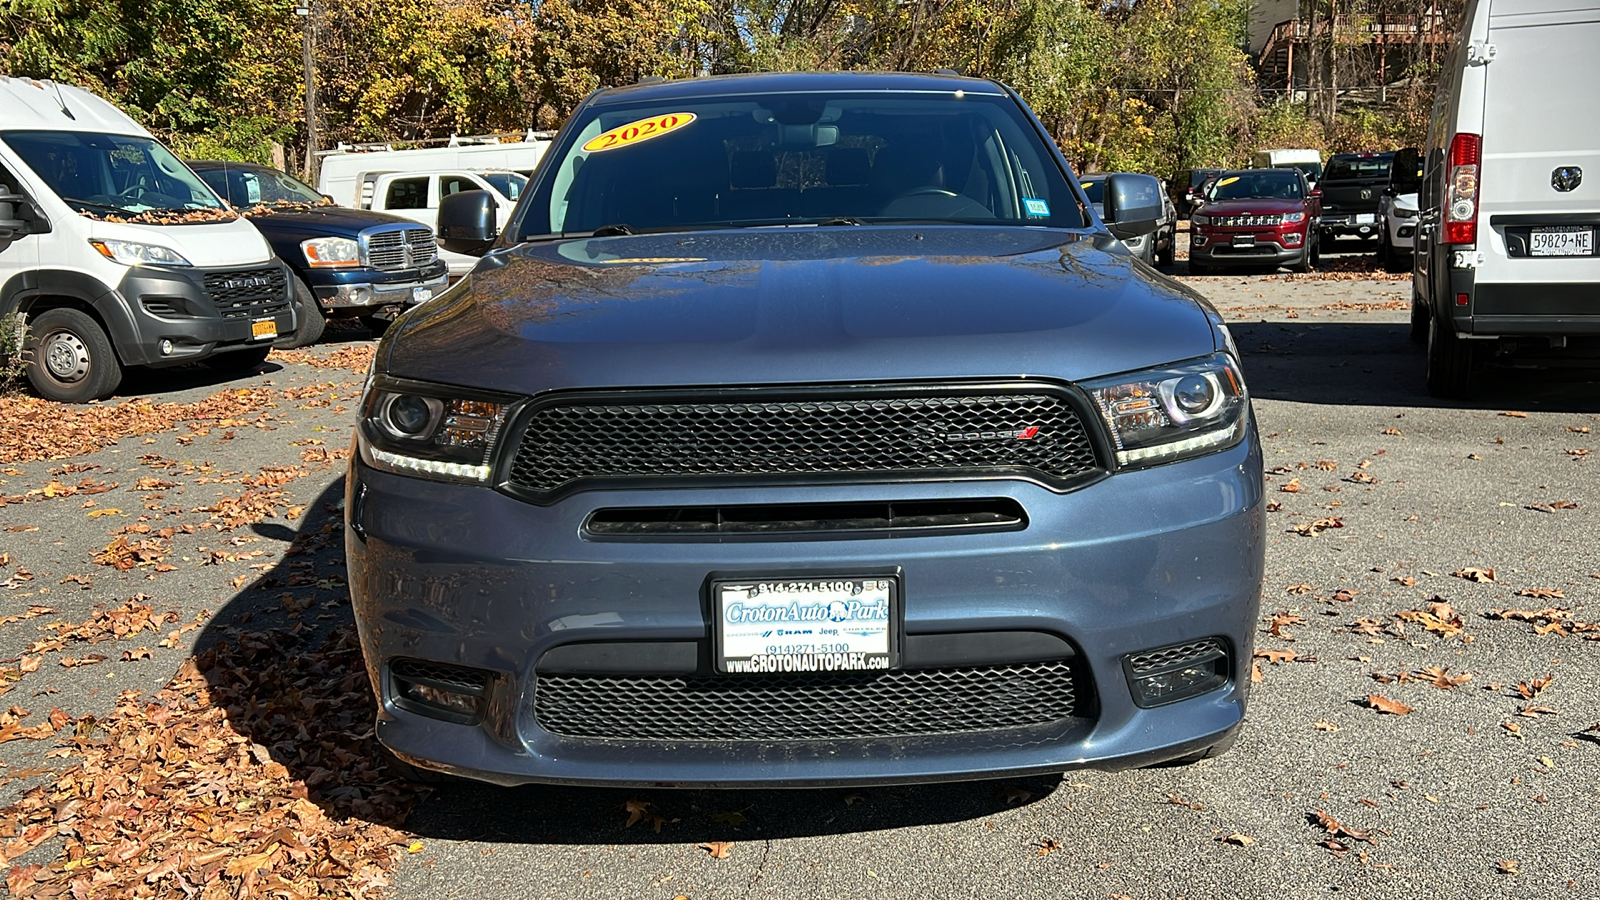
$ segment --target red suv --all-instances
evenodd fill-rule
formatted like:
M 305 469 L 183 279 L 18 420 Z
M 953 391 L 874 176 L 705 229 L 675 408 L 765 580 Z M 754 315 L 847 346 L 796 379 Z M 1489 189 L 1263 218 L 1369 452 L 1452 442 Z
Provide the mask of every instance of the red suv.
M 1216 179 L 1205 193 L 1203 205 L 1191 216 L 1190 273 L 1205 274 L 1224 267 L 1252 266 L 1276 268 L 1282 265 L 1306 273 L 1318 262 L 1317 226 L 1321 210 L 1320 191 L 1312 188 L 1298 168 L 1265 168 L 1226 172 Z

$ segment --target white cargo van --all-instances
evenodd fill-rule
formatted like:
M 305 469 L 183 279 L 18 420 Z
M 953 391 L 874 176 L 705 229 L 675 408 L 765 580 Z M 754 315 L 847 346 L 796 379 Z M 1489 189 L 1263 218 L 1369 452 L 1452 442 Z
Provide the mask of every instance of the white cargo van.
M 411 173 L 453 170 L 482 172 L 491 171 L 515 172 L 527 177 L 537 168 L 550 144 L 550 133 L 529 131 L 521 141 L 500 142 L 494 139 L 468 138 L 459 143 L 453 138 L 450 146 L 396 150 L 390 149 L 343 149 L 323 154 L 319 160 L 319 191 L 332 197 L 342 205 L 351 205 L 351 201 L 344 196 L 345 188 L 357 184 L 363 172 L 400 172 Z
M 1313 185 L 1320 182 L 1323 176 L 1323 165 L 1320 151 L 1313 149 L 1271 149 L 1258 151 L 1252 156 L 1252 166 L 1256 168 L 1299 168 Z
M 1435 396 L 1459 398 L 1469 395 L 1474 377 L 1491 362 L 1554 365 L 1594 362 L 1600 347 L 1600 260 L 1595 233 L 1600 227 L 1600 94 L 1593 86 L 1600 77 L 1600 0 L 1468 0 L 1461 32 L 1441 72 L 1424 157 L 1413 283 L 1412 334 L 1428 344 L 1427 386 Z
M 202 360 L 222 370 L 246 370 L 263 361 L 280 335 L 293 335 L 296 325 L 287 270 L 255 227 L 226 206 L 206 184 L 140 126 L 109 103 L 79 89 L 46 81 L 0 77 L 0 226 L 0 315 L 22 313 L 28 325 L 29 380 L 42 397 L 80 403 L 109 396 L 121 382 L 125 366 L 167 366 Z

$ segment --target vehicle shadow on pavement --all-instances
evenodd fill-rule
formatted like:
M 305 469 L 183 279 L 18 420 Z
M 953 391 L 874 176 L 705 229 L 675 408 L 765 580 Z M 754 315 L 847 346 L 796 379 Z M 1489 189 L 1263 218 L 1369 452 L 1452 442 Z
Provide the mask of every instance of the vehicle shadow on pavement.
M 461 780 L 425 785 L 412 781 L 410 768 L 393 760 L 372 735 L 377 706 L 356 638 L 344 569 L 342 506 L 344 479 L 340 477 L 307 506 L 295 530 L 270 520 L 252 527 L 259 537 L 289 544 L 281 561 L 237 592 L 210 620 L 195 645 L 196 664 L 207 685 L 210 705 L 225 709 L 231 728 L 248 739 L 254 760 L 270 769 L 269 760 L 286 768 L 285 789 L 318 805 L 327 816 L 395 826 L 436 839 L 516 843 L 609 844 L 760 839 L 859 832 L 976 819 L 1043 800 L 1062 782 L 1059 774 L 983 782 L 858 789 L 735 790 L 611 789 L 539 786 L 507 788 Z
M 1342 405 L 1582 412 L 1600 412 L 1600 358 L 1594 361 L 1595 368 L 1523 370 L 1496 366 L 1478 375 L 1474 398 L 1459 402 L 1436 399 L 1426 391 L 1426 349 L 1408 340 L 1409 324 L 1301 320 L 1228 323 L 1240 351 L 1246 381 L 1254 399 Z

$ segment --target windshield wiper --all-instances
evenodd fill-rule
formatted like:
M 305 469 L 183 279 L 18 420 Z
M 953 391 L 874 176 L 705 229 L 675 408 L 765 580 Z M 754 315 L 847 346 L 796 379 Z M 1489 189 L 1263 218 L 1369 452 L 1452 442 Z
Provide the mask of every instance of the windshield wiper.
M 73 204 L 119 214 L 137 215 L 138 211 L 112 204 L 101 203 L 69 197 L 61 197 L 63 201 L 69 204 Z
M 842 216 L 820 221 L 815 224 L 819 227 L 840 226 L 859 226 L 867 224 L 860 219 L 854 217 Z
M 636 234 L 636 232 L 630 225 L 623 223 L 615 223 L 601 226 L 593 231 L 591 236 L 596 237 L 619 236 L 623 236 Z

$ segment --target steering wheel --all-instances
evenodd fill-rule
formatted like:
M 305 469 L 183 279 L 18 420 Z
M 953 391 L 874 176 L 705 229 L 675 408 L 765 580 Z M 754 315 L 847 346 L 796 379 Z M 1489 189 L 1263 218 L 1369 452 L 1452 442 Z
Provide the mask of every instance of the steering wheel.
M 940 187 L 931 185 L 927 185 L 907 191 L 899 195 L 900 198 L 918 196 L 940 196 L 950 198 L 954 198 L 958 196 L 956 193 Z
M 125 188 L 116 195 L 119 198 L 131 200 L 137 202 L 147 193 L 146 189 L 140 184 L 132 184 Z

